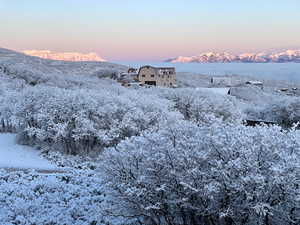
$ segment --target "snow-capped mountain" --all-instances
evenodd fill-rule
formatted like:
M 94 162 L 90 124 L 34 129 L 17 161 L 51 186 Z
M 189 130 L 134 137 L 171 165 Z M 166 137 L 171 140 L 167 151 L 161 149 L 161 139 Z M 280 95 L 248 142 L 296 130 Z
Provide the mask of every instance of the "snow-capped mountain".
M 288 50 L 284 52 L 281 52 L 270 55 L 270 59 L 271 58 L 273 62 L 300 62 L 300 50 Z
M 0 74 L 3 73 L 12 77 L 20 78 L 21 77 L 31 78 L 38 81 L 46 80 L 53 77 L 57 77 L 70 75 L 77 75 L 92 76 L 103 77 L 122 72 L 126 71 L 128 68 L 125 66 L 107 62 L 92 61 L 88 62 L 76 61 L 78 62 L 67 61 L 51 60 L 38 57 L 30 56 L 23 53 L 18 52 L 6 49 L 0 47 Z
M 76 52 L 55 52 L 48 50 L 26 50 L 22 52 L 28 55 L 33 56 L 34 56 L 46 59 L 58 60 L 69 61 L 106 61 L 106 60 L 102 58 L 95 53 L 89 53 L 85 54 Z
M 165 60 L 167 62 L 178 63 L 193 63 L 191 62 L 200 63 L 218 63 L 231 62 L 254 63 L 270 63 L 268 62 L 276 63 L 293 62 L 300 63 L 300 50 L 288 50 L 283 52 L 267 53 L 263 52 L 259 53 L 245 53 L 237 55 L 230 54 L 225 52 L 223 53 L 217 53 L 213 52 L 203 53 L 196 56 L 188 56 L 190 57 L 181 56 Z
M 193 62 L 230 62 L 234 60 L 235 60 L 235 56 L 225 52 L 223 53 L 207 52 L 209 53 L 203 53 L 197 56 L 193 56 L 189 57 L 180 56 L 176 58 L 173 58 L 166 61 L 176 63 L 179 62 L 184 62 L 182 63 Z

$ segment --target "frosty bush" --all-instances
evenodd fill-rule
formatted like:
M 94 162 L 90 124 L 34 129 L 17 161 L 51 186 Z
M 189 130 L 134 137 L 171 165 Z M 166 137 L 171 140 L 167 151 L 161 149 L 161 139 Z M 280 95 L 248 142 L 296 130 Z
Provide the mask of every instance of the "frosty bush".
M 0 121 L 1 119 L 0 127 L 0 131 L 3 132 L 12 132 L 16 130 L 16 124 L 14 118 L 16 110 L 16 108 L 15 108 L 18 101 L 19 94 L 17 92 L 13 91 L 12 90 L 9 94 L 5 93 L 2 93 L 1 97 L 0 95 Z
M 45 174 L 41 175 L 33 171 L 27 172 L 18 171 L 16 172 L 8 172 L 4 170 L 0 170 L 0 224 L 4 225 L 15 224 L 24 225 L 41 224 L 58 225 L 65 224 L 84 225 L 108 224 L 116 225 L 115 221 L 105 217 L 101 214 L 102 208 L 105 203 L 105 195 L 101 185 L 101 179 L 89 171 L 71 172 L 63 174 Z
M 174 109 L 179 111 L 183 115 L 186 120 L 189 120 L 198 124 L 206 124 L 211 123 L 211 117 L 219 118 L 227 122 L 239 122 L 242 118 L 241 112 L 237 106 L 237 101 L 233 98 L 229 96 L 223 96 L 218 94 L 214 94 L 201 91 L 194 89 L 189 89 L 185 89 L 167 90 L 161 95 L 174 102 Z
M 298 97 L 280 97 L 275 100 L 275 99 L 260 106 L 254 107 L 252 106 L 246 109 L 246 114 L 251 118 L 259 119 L 265 121 L 270 121 L 275 122 L 283 126 L 284 127 L 292 127 L 294 123 L 299 123 L 300 121 L 300 101 Z
M 138 95 L 134 92 L 127 92 L 120 94 L 116 92 L 90 90 L 82 88 L 78 90 L 57 88 L 45 86 L 38 86 L 25 89 L 16 96 L 10 94 L 8 100 L 2 107 L 2 118 L 9 121 L 19 132 L 19 141 L 26 144 L 35 145 L 33 144 L 52 146 L 69 154 L 88 154 L 116 144 L 125 139 L 132 136 L 138 136 L 142 131 L 158 129 L 160 123 L 176 114 L 168 111 L 169 103 L 167 100 L 159 99 L 150 99 L 146 96 Z M 11 105 L 11 101 L 15 101 L 14 105 Z
M 193 225 L 204 224 L 208 225 L 257 224 L 274 225 L 299 224 L 299 192 L 300 134 L 296 131 L 282 132 L 279 127 L 245 127 L 241 125 L 224 125 L 217 122 L 210 127 L 201 127 L 185 122 L 178 122 L 177 125 L 170 126 L 156 133 L 150 133 L 121 142 L 115 149 L 108 149 L 101 158 L 105 180 L 113 195 L 111 202 L 113 207 L 107 210 L 113 215 L 122 215 L 126 218 L 133 218 L 140 224 L 176 224 Z

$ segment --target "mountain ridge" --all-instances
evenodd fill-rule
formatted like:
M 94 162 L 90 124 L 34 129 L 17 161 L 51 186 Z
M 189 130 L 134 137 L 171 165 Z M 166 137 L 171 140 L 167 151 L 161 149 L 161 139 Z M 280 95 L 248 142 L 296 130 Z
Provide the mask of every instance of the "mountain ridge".
M 165 60 L 165 62 L 178 63 L 284 63 L 291 62 L 300 63 L 300 50 L 285 50 L 287 51 L 282 51 L 270 53 L 261 52 L 257 53 L 244 53 L 236 55 L 225 52 L 217 53 L 219 52 L 212 52 L 202 53 L 198 55 L 194 56 L 181 56 L 175 57 Z
M 78 52 L 56 52 L 48 50 L 25 50 L 21 52 L 27 55 L 34 56 L 46 59 L 56 60 L 69 61 L 92 61 L 105 62 L 106 60 L 101 57 L 97 54 L 93 52 L 88 53 L 86 54 Z
M 21 52 L 19 52 L 0 47 L 0 79 L 1 76 L 13 79 L 25 80 L 26 83 L 47 83 L 51 82 L 55 83 L 59 80 L 63 80 L 61 84 L 63 87 L 65 80 L 63 79 L 74 79 L 71 77 L 78 77 L 82 76 L 86 78 L 86 79 L 95 77 L 100 78 L 108 78 L 116 75 L 121 72 L 127 71 L 128 68 L 125 66 L 113 63 L 108 62 L 92 61 L 73 61 L 53 60 L 32 56 L 27 55 Z

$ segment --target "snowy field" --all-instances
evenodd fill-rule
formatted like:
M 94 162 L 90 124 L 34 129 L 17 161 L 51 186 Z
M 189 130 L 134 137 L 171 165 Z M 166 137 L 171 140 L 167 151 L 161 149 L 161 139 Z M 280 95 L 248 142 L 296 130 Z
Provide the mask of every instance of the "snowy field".
M 36 150 L 30 147 L 16 144 L 15 139 L 16 135 L 14 134 L 0 133 L 0 168 L 19 169 L 27 169 L 50 170 L 56 170 L 57 168 L 46 160 L 39 156 L 39 152 Z
M 300 81 L 300 63 L 174 63 L 152 62 L 118 62 L 124 65 L 132 67 L 137 67 L 148 64 L 155 66 L 159 66 L 176 67 L 176 72 L 188 72 L 192 73 L 203 74 L 211 76 L 224 75 L 238 75 L 255 77 L 258 79 L 264 79 L 268 80 L 272 79 L 277 80 Z
M 227 95 L 229 90 L 229 88 L 196 88 L 196 90 L 199 90 L 204 92 L 208 92 L 216 94 Z

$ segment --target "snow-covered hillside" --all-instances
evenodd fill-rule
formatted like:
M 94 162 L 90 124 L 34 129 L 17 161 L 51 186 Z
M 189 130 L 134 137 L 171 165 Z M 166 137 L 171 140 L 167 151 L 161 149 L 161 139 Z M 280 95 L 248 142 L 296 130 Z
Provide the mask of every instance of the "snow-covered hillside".
M 127 225 L 144 225 L 223 224 L 252 225 L 260 224 L 279 225 L 300 224 L 297 203 L 299 194 L 300 134 L 294 124 L 300 121 L 300 102 L 298 97 L 266 90 L 266 86 L 260 87 L 242 85 L 229 91 L 222 84 L 211 85 L 209 76 L 178 74 L 179 88 L 126 88 L 108 77 L 127 67 L 101 62 L 69 62 L 48 60 L 0 49 L 0 132 L 17 133 L 18 143 L 40 149 L 44 157 L 58 167 L 69 168 L 58 173 L 53 172 L 45 174 L 38 171 L 19 169 L 0 169 L 0 225 L 22 224 Z M 14 134 L 0 137 L 0 161 L 3 167 L 47 167 L 38 155 L 39 151 L 14 144 Z M 245 126 L 244 119 L 256 119 L 274 122 L 279 126 Z
M 0 72 L 7 74 L 14 75 L 20 74 L 43 75 L 47 75 L 47 76 L 56 74 L 57 75 L 89 75 L 102 76 L 109 75 L 115 72 L 122 71 L 126 70 L 127 67 L 121 65 L 105 62 L 75 62 L 65 61 L 51 60 L 43 59 L 38 57 L 30 56 L 17 52 L 1 48 L 0 49 Z
M 98 55 L 95 53 L 87 53 L 87 54 L 76 52 L 55 52 L 48 50 L 26 50 L 22 52 L 28 55 L 33 56 L 34 56 L 46 59 L 56 60 L 73 61 L 107 61 Z
M 225 52 L 221 53 L 214 52 L 202 53 L 196 56 L 181 56 L 172 58 L 166 60 L 166 62 L 179 63 L 193 63 L 191 62 L 204 63 L 236 62 L 253 63 L 267 63 L 271 62 L 275 63 L 294 62 L 300 63 L 300 50 L 286 50 L 288 51 L 281 52 L 267 53 L 263 52 L 259 53 L 245 53 L 237 55 L 231 54 Z

